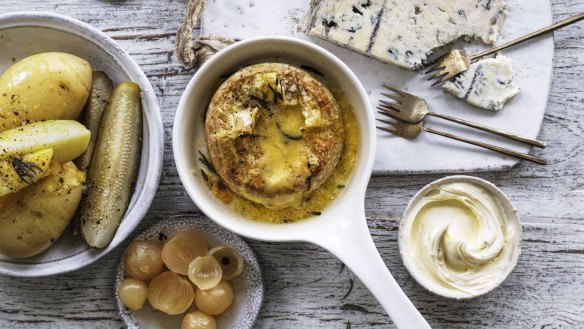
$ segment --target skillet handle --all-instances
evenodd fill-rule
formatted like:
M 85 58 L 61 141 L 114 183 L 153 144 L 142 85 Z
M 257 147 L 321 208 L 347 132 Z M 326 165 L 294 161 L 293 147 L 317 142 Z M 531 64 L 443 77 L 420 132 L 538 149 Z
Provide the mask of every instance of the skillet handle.
M 352 212 L 357 215 L 349 219 L 339 219 L 339 224 L 334 232 L 329 231 L 327 237 L 323 237 L 318 241 L 310 241 L 326 249 L 344 262 L 372 293 L 388 314 L 398 329 L 416 329 L 431 328 L 402 290 L 389 271 L 374 244 L 368 228 L 363 205 Z

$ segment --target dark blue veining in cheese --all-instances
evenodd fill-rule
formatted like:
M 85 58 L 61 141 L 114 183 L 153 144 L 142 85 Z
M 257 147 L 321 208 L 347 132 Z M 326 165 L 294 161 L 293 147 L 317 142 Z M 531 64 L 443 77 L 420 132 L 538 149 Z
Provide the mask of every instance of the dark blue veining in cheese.
M 416 70 L 422 67 L 434 49 L 441 47 L 463 36 L 479 38 L 487 44 L 493 44 L 496 40 L 507 14 L 506 3 L 502 0 L 312 0 L 312 9 L 310 13 L 308 34 L 322 38 L 377 59 L 408 69 Z
M 490 58 L 479 61 L 470 65 L 469 70 L 447 82 L 443 86 L 443 90 L 457 97 L 474 106 L 485 109 L 495 111 L 501 110 L 506 102 L 517 94 L 519 90 L 513 82 L 513 70 L 511 60 L 505 56 L 499 55 L 495 58 Z

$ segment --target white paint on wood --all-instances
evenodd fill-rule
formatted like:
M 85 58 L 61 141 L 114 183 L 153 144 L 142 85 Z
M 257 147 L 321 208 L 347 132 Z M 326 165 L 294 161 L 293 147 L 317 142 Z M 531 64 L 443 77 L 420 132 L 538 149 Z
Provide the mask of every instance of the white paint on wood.
M 551 160 L 547 167 L 523 163 L 507 172 L 478 174 L 497 185 L 514 201 L 524 224 L 523 252 L 515 270 L 500 288 L 478 299 L 456 302 L 435 296 L 423 290 L 407 273 L 401 262 L 397 248 L 397 220 L 410 197 L 424 185 L 444 175 L 372 177 L 367 194 L 366 209 L 375 242 L 390 269 L 407 294 L 434 328 L 584 328 L 584 143 L 584 51 L 584 23 L 556 32 L 556 54 L 551 96 L 540 137 L 548 142 L 548 148 L 535 153 Z M 160 101 L 164 119 L 166 150 L 162 180 L 151 210 L 138 231 L 169 215 L 197 210 L 180 185 L 172 157 L 171 134 L 173 117 L 182 91 L 193 74 L 192 70 L 183 69 L 173 56 L 175 30 L 186 11 L 186 0 L 45 0 L 2 0 L 0 12 L 23 10 L 47 10 L 69 15 L 89 23 L 106 32 L 134 57 L 150 79 Z M 263 267 L 266 290 L 266 297 L 257 328 L 345 328 L 345 322 L 350 321 L 353 328 L 394 328 L 367 289 L 357 280 L 354 290 L 345 300 L 341 300 L 353 275 L 346 269 L 340 274 L 341 263 L 326 251 L 314 246 L 298 243 L 281 244 L 249 241 Z M 125 244 L 113 253 L 87 268 L 61 276 L 30 279 L 0 277 L 0 328 L 22 329 L 27 328 L 123 328 L 117 314 L 113 289 L 114 273 Z M 555 21 L 584 11 L 584 0 L 553 0 Z M 339 310 L 343 303 L 359 304 L 370 310 L 369 314 Z

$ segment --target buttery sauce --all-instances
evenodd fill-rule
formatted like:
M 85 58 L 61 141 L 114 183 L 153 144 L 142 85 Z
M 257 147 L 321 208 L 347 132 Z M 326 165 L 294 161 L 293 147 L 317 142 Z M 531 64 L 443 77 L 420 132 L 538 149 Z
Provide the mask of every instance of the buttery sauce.
M 251 219 L 263 222 L 278 224 L 295 222 L 311 216 L 318 216 L 328 205 L 332 203 L 343 190 L 353 170 L 357 159 L 359 139 L 359 133 L 358 124 L 350 102 L 343 93 L 338 90 L 330 88 L 340 108 L 345 130 L 344 146 L 338 164 L 325 182 L 301 202 L 300 206 L 281 209 L 271 209 L 243 198 L 229 190 L 218 176 L 205 172 L 203 176 L 212 193 L 223 202 L 227 204 L 235 211 Z M 282 135 L 274 123 L 266 122 L 262 124 L 261 120 L 259 129 L 266 128 L 265 134 L 274 137 L 267 140 L 279 142 L 261 146 L 267 149 L 274 148 L 273 152 L 281 152 L 283 161 L 279 164 L 273 166 L 275 173 L 287 172 L 280 167 L 293 165 L 294 160 L 300 153 L 301 142 L 289 139 L 282 139 Z M 270 177 L 273 183 L 277 184 L 278 179 L 277 175 L 271 176 L 267 172 L 265 177 Z M 296 113 L 291 113 L 291 120 L 297 120 Z M 285 142 L 287 147 L 282 147 Z

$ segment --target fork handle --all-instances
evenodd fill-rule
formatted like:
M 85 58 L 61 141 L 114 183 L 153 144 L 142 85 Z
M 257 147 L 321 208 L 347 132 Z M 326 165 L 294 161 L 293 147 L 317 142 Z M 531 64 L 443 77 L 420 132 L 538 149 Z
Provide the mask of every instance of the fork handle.
M 499 51 L 523 42 L 534 38 L 549 32 L 556 30 L 584 19 L 584 12 L 559 22 L 552 25 L 533 32 L 524 36 L 496 47 L 488 50 L 481 53 L 470 56 L 470 61 L 495 53 Z
M 473 140 L 440 131 L 435 130 L 431 128 L 423 127 L 422 129 L 423 131 L 438 135 L 470 144 L 494 151 L 500 153 L 542 165 L 547 165 L 547 160 L 522 153 L 512 150 Z
M 428 112 L 427 115 L 433 116 L 470 127 L 475 128 L 487 132 L 503 137 L 511 139 L 517 141 L 525 143 L 541 148 L 547 147 L 545 142 L 512 133 L 489 127 L 468 121 L 446 115 L 433 112 Z

